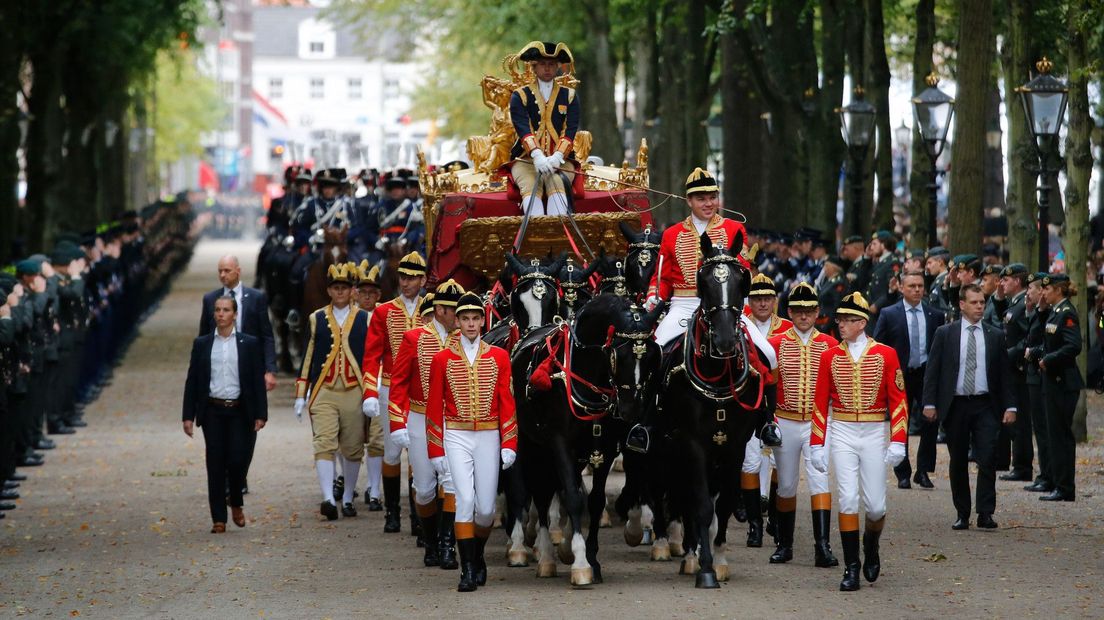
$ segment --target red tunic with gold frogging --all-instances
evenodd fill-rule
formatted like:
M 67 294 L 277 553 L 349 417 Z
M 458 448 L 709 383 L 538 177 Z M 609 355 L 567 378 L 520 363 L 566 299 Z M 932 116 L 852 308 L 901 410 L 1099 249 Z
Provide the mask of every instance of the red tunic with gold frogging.
M 851 360 L 846 341 L 824 351 L 820 358 L 810 445 L 824 445 L 828 409 L 831 404 L 833 423 L 884 422 L 888 414 L 891 423 L 890 442 L 907 443 L 907 421 L 908 411 L 903 378 L 895 350 L 870 338 L 858 361 Z
M 776 410 L 775 414 L 777 418 L 800 422 L 808 422 L 813 419 L 818 373 L 821 356 L 825 351 L 838 345 L 838 340 L 828 335 L 814 330 L 814 334 L 810 338 L 808 344 L 803 343 L 796 331 L 791 329 L 770 338 L 770 343 L 775 350 L 779 365 L 774 371 L 778 385 Z
M 445 428 L 462 431 L 499 430 L 502 448 L 517 449 L 517 428 L 509 356 L 504 349 L 481 342 L 474 364 L 469 364 L 458 338 L 453 338 L 446 349 L 434 355 L 430 369 L 429 393 L 426 404 L 426 431 L 428 456 L 432 458 L 444 456 L 443 434 Z
M 697 297 L 696 274 L 702 260 L 700 235 L 696 232 L 691 215 L 680 223 L 669 227 L 664 231 L 660 246 L 662 274 L 658 270 L 653 274 L 648 291 L 648 296 L 655 296 L 661 299 L 669 299 L 673 296 L 680 297 Z M 715 244 L 723 244 L 725 248 L 731 248 L 738 232 L 746 241 L 746 231 L 742 223 L 715 214 L 707 226 L 705 232 Z M 740 261 L 747 267 L 746 261 L 741 256 Z
M 418 326 L 418 318 L 417 309 L 422 301 L 420 296 L 415 299 L 414 313 L 408 313 L 401 296 L 375 307 L 366 335 L 364 349 L 365 353 L 362 365 L 362 373 L 364 380 L 364 398 L 378 398 L 378 386 L 382 366 L 382 385 L 386 386 L 390 385 L 394 357 L 398 350 L 404 334 L 408 331 Z
M 430 370 L 433 358 L 439 352 L 445 348 L 446 342 L 442 341 L 435 326 L 431 323 L 409 330 L 404 334 L 392 367 L 388 409 L 391 432 L 405 428 L 409 411 L 425 413 L 426 398 L 429 392 Z M 456 339 L 456 331 L 446 337 L 449 343 Z

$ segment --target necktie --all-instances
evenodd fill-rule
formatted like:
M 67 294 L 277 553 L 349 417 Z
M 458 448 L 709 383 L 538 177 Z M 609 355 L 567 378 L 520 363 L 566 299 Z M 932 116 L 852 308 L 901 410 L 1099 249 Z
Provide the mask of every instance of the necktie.
M 921 364 L 921 357 L 922 353 L 920 344 L 919 329 L 919 317 L 917 308 L 910 308 L 908 312 L 910 316 L 909 323 L 909 336 L 910 352 L 908 364 L 910 368 L 918 368 Z
M 968 336 L 964 378 L 963 383 L 963 391 L 965 396 L 972 396 L 975 392 L 975 376 L 977 368 L 977 348 L 976 337 L 977 325 L 971 325 L 967 327 L 968 332 Z

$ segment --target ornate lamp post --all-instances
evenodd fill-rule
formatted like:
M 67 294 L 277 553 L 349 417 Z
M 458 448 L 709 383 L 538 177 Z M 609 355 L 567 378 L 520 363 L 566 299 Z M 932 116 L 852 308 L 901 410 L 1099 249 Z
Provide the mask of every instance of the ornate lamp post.
M 1064 82 L 1050 75 L 1053 65 L 1045 56 L 1035 64 L 1039 74 L 1032 80 L 1016 89 L 1020 95 L 1039 161 L 1038 167 L 1033 170 L 1040 178 L 1038 203 L 1039 243 L 1039 271 L 1049 271 L 1049 208 L 1050 178 L 1061 169 L 1061 162 L 1056 160 L 1058 140 L 1068 98 L 1068 87 Z
M 927 88 L 912 100 L 916 119 L 930 164 L 927 188 L 929 192 L 928 235 L 928 247 L 938 246 L 937 221 L 938 159 L 944 148 L 954 110 L 955 100 L 938 88 L 939 78 L 933 73 L 926 77 Z
M 856 86 L 853 91 L 852 101 L 847 106 L 837 109 L 840 119 L 843 138 L 848 147 L 850 157 L 849 178 L 852 191 L 852 234 L 861 234 L 860 215 L 863 201 L 863 166 L 867 151 L 873 136 L 876 111 L 875 107 L 864 99 L 864 89 L 860 86 Z

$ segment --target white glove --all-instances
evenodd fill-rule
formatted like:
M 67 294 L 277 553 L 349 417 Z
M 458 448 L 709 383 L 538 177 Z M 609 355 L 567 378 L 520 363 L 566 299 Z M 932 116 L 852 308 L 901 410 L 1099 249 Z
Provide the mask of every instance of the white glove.
M 897 442 L 891 442 L 886 450 L 885 459 L 885 463 L 893 467 L 895 467 L 905 459 L 907 455 L 905 444 Z
M 810 457 L 810 462 L 814 469 L 823 474 L 828 473 L 828 467 L 827 456 L 825 448 L 822 444 L 815 446 L 811 446 Z
M 551 168 L 551 172 L 556 172 L 558 168 L 562 166 L 564 162 L 564 158 L 563 153 L 559 151 L 555 151 L 552 155 L 548 156 L 547 161 Z
M 306 404 L 305 398 L 296 398 L 294 405 L 294 412 L 297 420 L 301 422 L 303 412 L 305 408 Z
M 553 170 L 548 159 L 540 149 L 534 149 L 531 154 L 534 167 L 539 175 L 547 175 Z
M 430 459 L 430 462 L 436 473 L 441 476 L 445 476 L 449 473 L 449 469 L 446 457 L 435 457 Z
M 502 470 L 504 471 L 510 468 L 516 460 L 516 453 L 513 449 L 503 448 L 501 450 Z
M 379 414 L 379 399 L 376 397 L 367 397 L 362 403 L 362 411 L 365 416 L 369 418 L 376 418 Z
M 653 295 L 654 296 L 648 296 L 645 302 L 645 311 L 650 312 L 658 305 L 659 301 L 657 297 Z
M 394 444 L 401 449 L 405 449 L 409 448 L 410 442 L 409 434 L 407 428 L 402 428 L 391 432 L 390 436 L 393 443 Z

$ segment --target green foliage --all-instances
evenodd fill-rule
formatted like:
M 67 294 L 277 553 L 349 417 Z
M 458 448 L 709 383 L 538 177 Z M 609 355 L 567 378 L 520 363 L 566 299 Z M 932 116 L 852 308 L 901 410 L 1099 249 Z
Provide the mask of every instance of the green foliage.
M 196 68 L 194 52 L 183 50 L 164 50 L 157 55 L 153 88 L 155 105 L 153 125 L 156 137 L 155 157 L 158 164 L 172 163 L 186 156 L 202 154 L 201 135 L 217 128 L 220 120 L 225 113 L 225 103 L 221 100 L 217 85 L 214 80 L 199 73 Z

